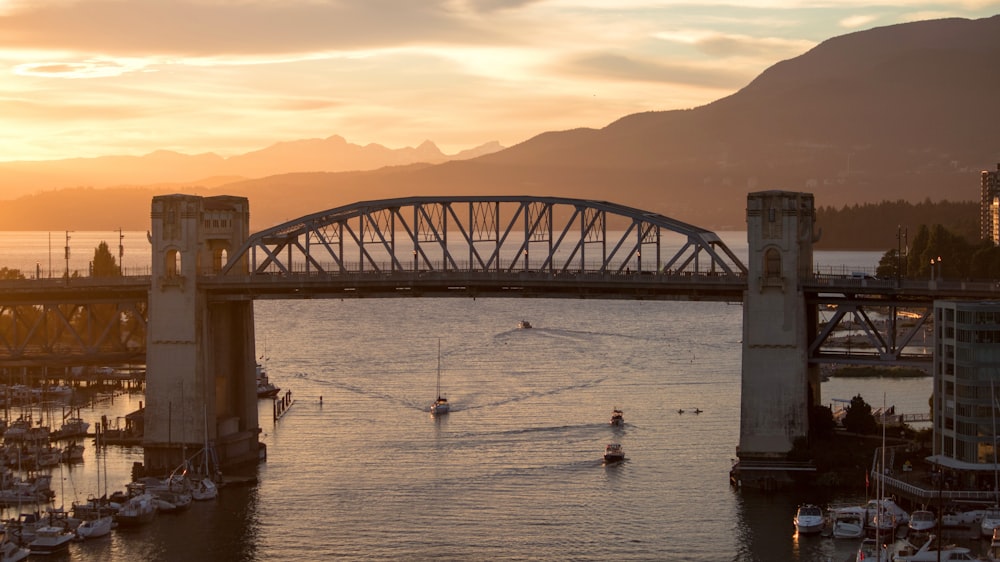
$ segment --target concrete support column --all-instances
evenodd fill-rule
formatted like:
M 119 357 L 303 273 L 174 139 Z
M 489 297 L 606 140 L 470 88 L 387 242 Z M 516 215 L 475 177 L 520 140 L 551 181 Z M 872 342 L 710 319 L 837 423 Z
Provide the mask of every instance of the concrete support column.
M 738 455 L 741 460 L 783 460 L 798 438 L 807 436 L 809 406 L 821 402 L 818 369 L 808 369 L 808 351 L 810 316 L 799 282 L 812 276 L 813 254 L 814 200 L 812 194 L 778 191 L 750 193 L 747 202 L 748 258 L 748 288 L 744 298 L 744 316 L 740 437 Z
M 185 194 L 154 197 L 151 214 L 152 276 L 149 297 L 146 400 L 144 420 L 144 462 L 147 472 L 155 474 L 169 473 L 186 458 L 191 458 L 205 445 L 206 435 L 223 467 L 257 459 L 259 429 L 255 388 L 255 363 L 252 301 L 215 303 L 198 281 L 217 274 L 228 253 L 237 250 L 249 236 L 248 202 L 245 198 L 224 196 L 204 198 Z

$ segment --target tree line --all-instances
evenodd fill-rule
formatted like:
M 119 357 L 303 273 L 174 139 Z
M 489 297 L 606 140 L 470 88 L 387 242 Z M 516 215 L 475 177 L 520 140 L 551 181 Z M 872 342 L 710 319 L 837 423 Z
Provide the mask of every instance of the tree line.
M 980 232 L 979 219 L 980 208 L 978 202 L 932 202 L 928 199 L 919 203 L 911 203 L 903 200 L 845 206 L 839 209 L 829 206 L 816 208 L 816 224 L 821 233 L 820 240 L 814 245 L 817 250 L 884 250 L 889 248 L 905 246 L 915 238 L 921 225 L 940 225 L 950 232 L 969 241 L 978 241 Z

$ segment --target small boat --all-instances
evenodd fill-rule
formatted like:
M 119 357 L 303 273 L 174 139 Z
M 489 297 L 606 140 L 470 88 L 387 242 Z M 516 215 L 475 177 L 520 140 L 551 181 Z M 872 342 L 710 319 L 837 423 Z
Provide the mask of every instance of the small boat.
M 606 445 L 606 446 L 603 458 L 605 463 L 617 463 L 625 460 L 625 454 L 622 445 L 618 443 L 611 443 Z
M 865 537 L 862 541 L 857 551 L 855 558 L 856 562 L 892 562 L 892 556 L 886 544 L 869 537 Z
M 22 547 L 9 538 L 6 531 L 0 531 L 0 562 L 19 562 L 26 559 L 31 553 L 28 548 Z
M 111 512 L 107 512 L 103 514 L 98 513 L 96 517 L 84 520 L 76 529 L 76 535 L 81 539 L 94 539 L 108 535 L 114 526 L 114 518 Z
M 65 420 L 60 428 L 51 433 L 51 439 L 55 440 L 67 438 L 84 437 L 86 436 L 90 426 L 89 423 L 78 417 L 74 417 Z
M 193 499 L 197 501 L 205 501 L 215 499 L 218 495 L 218 488 L 214 481 L 208 477 L 202 477 L 193 481 L 190 493 Z
M 697 408 L 693 411 L 695 414 L 699 414 L 703 412 L 704 411 L 699 408 Z
M 992 538 L 995 529 L 1000 528 L 1000 507 L 994 506 L 985 510 L 980 524 L 982 536 L 984 538 Z
M 28 545 L 31 554 L 52 554 L 67 550 L 69 544 L 76 536 L 74 532 L 60 527 L 52 526 L 44 526 L 35 530 L 35 537 Z
M 518 324 L 518 329 L 531 329 L 532 327 L 531 323 L 529 321 L 525 320 L 520 320 Z
M 864 537 L 864 529 L 865 513 L 864 508 L 859 506 L 855 507 L 846 507 L 833 510 L 832 536 L 837 539 L 855 539 Z
M 609 422 L 611 426 L 618 427 L 624 426 L 624 421 L 622 409 L 614 408 Z
M 822 530 L 825 523 L 825 519 L 821 508 L 813 504 L 804 504 L 799 506 L 793 519 L 793 523 L 796 529 L 799 534 L 807 534 L 818 533 Z
M 937 524 L 937 520 L 935 514 L 928 510 L 915 510 L 910 515 L 908 526 L 910 533 L 927 533 L 933 530 Z
M 157 512 L 157 503 L 155 497 L 146 491 L 143 483 L 131 482 L 126 485 L 128 498 L 120 508 L 114 517 L 119 526 L 138 526 L 152 521 Z
M 258 398 L 275 398 L 281 389 L 269 381 L 268 376 L 262 365 L 258 364 L 256 366 L 256 390 Z
M 918 549 L 907 541 L 898 548 L 893 562 L 943 562 L 961 560 L 976 560 L 969 548 L 952 545 L 939 545 L 934 535 L 930 535 L 925 543 Z
M 447 400 L 441 394 L 440 386 L 441 368 L 441 346 L 439 338 L 438 345 L 438 358 L 437 381 L 437 398 L 430 408 L 430 412 L 432 416 L 438 416 L 450 413 L 450 405 Z

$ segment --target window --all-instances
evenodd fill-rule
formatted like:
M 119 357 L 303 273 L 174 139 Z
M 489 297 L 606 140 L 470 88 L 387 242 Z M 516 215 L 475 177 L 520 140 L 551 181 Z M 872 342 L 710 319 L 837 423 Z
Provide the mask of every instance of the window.
M 765 251 L 764 272 L 764 277 L 769 278 L 781 278 L 781 256 L 779 251 L 774 248 L 769 248 Z

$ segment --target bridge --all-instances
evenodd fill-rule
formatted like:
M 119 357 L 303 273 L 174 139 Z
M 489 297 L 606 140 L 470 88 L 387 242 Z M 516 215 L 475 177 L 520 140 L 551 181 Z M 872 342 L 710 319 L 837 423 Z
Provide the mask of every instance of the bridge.
M 744 302 L 744 407 L 785 396 L 798 425 L 776 428 L 764 409 L 741 422 L 741 450 L 784 451 L 795 434 L 804 434 L 806 387 L 819 398 L 816 366 L 822 363 L 906 363 L 926 366 L 930 357 L 925 351 L 908 351 L 928 320 L 934 298 L 996 298 L 1000 292 L 993 284 L 934 280 L 879 280 L 817 275 L 812 270 L 812 198 L 806 194 L 763 192 L 748 197 L 749 268 L 713 232 L 655 213 L 602 201 L 526 196 L 414 197 L 361 202 L 316 213 L 249 235 L 249 203 L 242 197 L 161 196 L 153 200 L 151 239 L 153 250 L 152 276 L 0 281 L 0 368 L 61 367 L 145 362 L 148 368 L 146 462 L 153 467 L 176 467 L 179 448 L 200 444 L 206 423 L 225 460 L 240 461 L 255 455 L 258 429 L 253 378 L 255 352 L 252 303 L 256 299 L 465 297 L 684 300 Z M 169 422 L 171 405 L 192 401 L 204 405 L 204 418 Z M 848 320 L 868 343 L 846 350 L 831 341 Z M 770 320 L 785 308 L 801 319 L 778 327 Z M 748 372 L 769 371 L 767 377 L 748 376 Z M 771 366 L 789 364 L 789 373 Z M 903 310 L 911 319 L 901 323 Z

